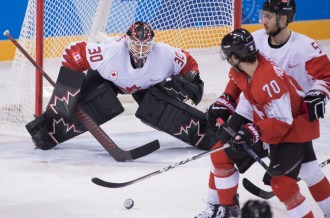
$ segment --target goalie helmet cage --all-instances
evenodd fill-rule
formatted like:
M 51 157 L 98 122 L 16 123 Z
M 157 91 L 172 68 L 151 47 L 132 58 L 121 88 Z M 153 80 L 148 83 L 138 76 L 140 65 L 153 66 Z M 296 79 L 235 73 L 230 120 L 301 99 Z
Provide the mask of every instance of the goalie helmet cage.
M 219 56 L 221 38 L 230 31 L 241 26 L 241 0 L 191 0 L 187 1 L 167 0 L 153 0 L 147 1 L 137 0 L 29 0 L 26 12 L 18 41 L 55 82 L 61 63 L 61 56 L 66 46 L 75 41 L 90 41 L 103 42 L 107 37 L 123 35 L 131 24 L 139 19 L 150 23 L 155 32 L 155 41 L 166 43 L 174 47 L 181 48 L 191 53 L 196 59 L 199 65 L 202 78 L 205 84 L 203 102 L 214 101 L 224 88 L 227 81 L 226 71 L 214 66 L 214 62 L 221 62 Z M 25 124 L 34 119 L 33 115 L 40 115 L 48 103 L 53 88 L 47 81 L 43 81 L 42 77 L 20 51 L 16 50 L 11 70 L 4 84 L 2 93 L 7 93 L 0 98 L 0 130 L 24 131 Z M 214 69 L 210 68 L 211 63 Z

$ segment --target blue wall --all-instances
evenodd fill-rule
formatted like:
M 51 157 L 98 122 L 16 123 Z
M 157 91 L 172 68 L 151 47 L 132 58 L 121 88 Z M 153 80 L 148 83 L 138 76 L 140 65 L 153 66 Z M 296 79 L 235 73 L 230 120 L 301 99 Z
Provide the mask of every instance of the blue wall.
M 25 12 L 27 5 L 27 0 L 12 0 L 8 1 L 3 1 L 0 10 L 0 40 L 8 39 L 2 34 L 5 30 L 9 29 L 12 35 L 16 38 L 18 38 L 22 23 L 24 18 Z M 330 0 L 317 0 L 313 1 L 301 0 L 296 0 L 297 4 L 297 13 L 295 19 L 296 21 L 309 20 L 330 19 Z M 258 11 L 261 7 L 264 0 L 243 0 L 243 23 L 258 23 L 259 13 Z M 158 1 L 161 2 L 164 0 L 152 0 L 156 2 Z M 218 0 L 221 1 L 228 1 L 226 0 Z M 201 0 L 194 0 L 197 1 L 203 1 Z
M 295 17 L 295 21 L 314 20 L 330 19 L 330 0 L 316 0 L 312 1 L 306 0 L 296 0 L 297 8 L 297 12 Z M 254 24 L 259 22 L 259 11 L 263 4 L 264 0 L 242 0 L 243 2 L 243 23 L 247 24 L 248 23 Z
M 9 30 L 12 35 L 16 38 L 18 38 L 20 32 L 24 17 L 27 5 L 28 0 L 10 0 L 8 1 L 2 1 L 1 4 L 2 5 L 0 9 L 0 40 L 6 39 L 8 38 L 3 35 L 4 30 Z

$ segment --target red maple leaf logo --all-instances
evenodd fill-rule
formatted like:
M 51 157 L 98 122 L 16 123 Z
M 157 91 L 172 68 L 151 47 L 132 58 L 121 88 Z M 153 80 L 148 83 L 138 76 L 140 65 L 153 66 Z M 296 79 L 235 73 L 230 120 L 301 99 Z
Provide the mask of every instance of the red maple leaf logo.
M 124 90 L 125 93 L 129 94 L 134 93 L 142 89 L 141 87 L 137 87 L 134 83 L 134 85 L 130 87 L 126 87 Z

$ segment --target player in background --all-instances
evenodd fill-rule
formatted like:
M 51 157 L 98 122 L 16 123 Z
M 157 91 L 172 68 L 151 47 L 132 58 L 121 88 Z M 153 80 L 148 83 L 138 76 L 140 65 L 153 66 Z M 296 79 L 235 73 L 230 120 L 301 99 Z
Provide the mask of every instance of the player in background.
M 168 133 L 187 143 L 202 149 L 210 149 L 212 145 L 208 140 L 207 133 L 207 122 L 203 113 L 183 102 L 190 100 L 197 105 L 202 99 L 204 82 L 200 79 L 198 65 L 194 58 L 187 52 L 153 40 L 155 34 L 151 26 L 147 22 L 137 21 L 130 26 L 126 34 L 121 37 L 110 38 L 103 43 L 85 42 L 76 42 L 71 44 L 65 49 L 62 59 L 62 64 L 54 91 L 47 108 L 43 115 L 28 124 L 27 128 L 37 147 L 46 150 L 85 131 L 85 129 L 73 115 L 73 111 L 78 103 L 82 105 L 88 114 L 100 125 L 121 113 L 123 109 L 117 98 L 117 94 L 131 94 L 139 106 L 136 116 L 143 122 L 157 129 Z
M 306 113 L 310 122 L 314 122 L 320 118 L 324 118 L 325 110 L 325 105 L 330 97 L 330 62 L 328 57 L 315 40 L 296 32 L 292 31 L 288 28 L 289 23 L 293 22 L 296 11 L 296 5 L 295 0 L 283 1 L 285 0 L 269 0 L 264 3 L 261 13 L 261 21 L 265 28 L 252 33 L 255 40 L 257 49 L 283 68 L 285 72 L 296 80 L 306 93 L 302 110 Z M 322 210 L 324 215 L 330 217 L 330 188 L 329 183 L 318 164 L 313 150 L 303 162 L 299 177 L 302 178 L 309 188 L 311 194 Z
M 303 89 L 306 94 L 304 101 L 302 110 L 306 113 L 308 119 L 312 122 L 324 117 L 326 103 L 329 99 L 330 83 L 330 64 L 329 59 L 318 44 L 313 39 L 298 33 L 291 31 L 288 27 L 289 23 L 293 21 L 296 11 L 296 5 L 294 0 L 289 1 L 279 0 L 268 0 L 263 3 L 263 8 L 261 12 L 261 21 L 265 28 L 252 33 L 257 49 L 281 67 L 287 74 L 295 79 Z M 330 216 L 330 189 L 328 180 L 322 171 L 317 162 L 313 148 L 311 146 L 311 150 L 306 157 L 303 162 L 299 176 L 308 186 L 312 196 L 322 210 L 324 215 Z M 207 115 L 211 125 L 215 127 L 216 119 L 219 117 L 226 121 L 235 110 L 236 104 L 240 91 L 229 94 L 225 92 L 218 99 L 215 103 L 210 106 Z M 210 177 L 210 188 L 208 196 L 209 202 L 216 204 L 218 201 L 212 174 Z M 227 86 L 233 86 L 231 80 Z M 244 164 L 244 168 L 244 172 L 248 166 Z M 253 161 L 248 162 L 250 165 Z
M 303 159 L 311 150 L 312 140 L 319 137 L 319 121 L 310 122 L 301 110 L 304 93 L 302 89 L 295 80 L 288 76 L 281 68 L 257 51 L 252 35 L 244 29 L 238 29 L 222 38 L 221 47 L 225 58 L 232 66 L 229 75 L 231 85 L 226 87 L 225 93 L 232 96 L 240 92 L 242 93 L 236 109 L 226 125 L 234 129 L 236 134 L 233 138 L 223 130 L 221 140 L 214 147 L 221 146 L 230 140 L 230 149 L 221 151 L 211 154 L 212 166 L 211 173 L 212 181 L 218 195 L 219 204 L 212 204 L 202 213 L 196 217 L 238 217 L 240 212 L 237 196 L 239 177 L 240 168 L 250 157 L 242 147 L 242 143 L 251 146 L 260 157 L 265 157 L 265 150 L 262 150 L 260 140 L 268 144 L 267 148 L 270 161 L 269 167 L 274 175 L 271 177 L 265 173 L 264 183 L 270 185 L 277 198 L 285 205 L 290 217 L 304 217 L 309 218 L 313 216 L 310 206 L 300 191 L 297 183 L 297 179 Z

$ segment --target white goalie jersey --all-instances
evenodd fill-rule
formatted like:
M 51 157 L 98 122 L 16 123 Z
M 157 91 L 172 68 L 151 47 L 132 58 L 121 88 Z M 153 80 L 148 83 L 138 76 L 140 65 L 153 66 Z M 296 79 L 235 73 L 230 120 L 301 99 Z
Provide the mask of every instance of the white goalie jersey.
M 125 40 L 125 36 L 118 38 L 113 38 L 101 44 L 80 42 L 74 43 L 68 46 L 63 55 L 62 62 L 63 65 L 77 71 L 84 71 L 90 68 L 98 71 L 103 78 L 112 82 L 125 93 L 130 94 L 140 90 L 146 89 L 156 84 L 161 82 L 172 75 L 179 74 L 184 74 L 191 69 L 192 69 L 198 72 L 198 67 L 196 61 L 186 52 L 180 49 L 171 47 L 166 44 L 154 42 L 152 50 L 148 56 L 143 68 L 133 69 L 130 58 L 130 54 L 127 48 Z

